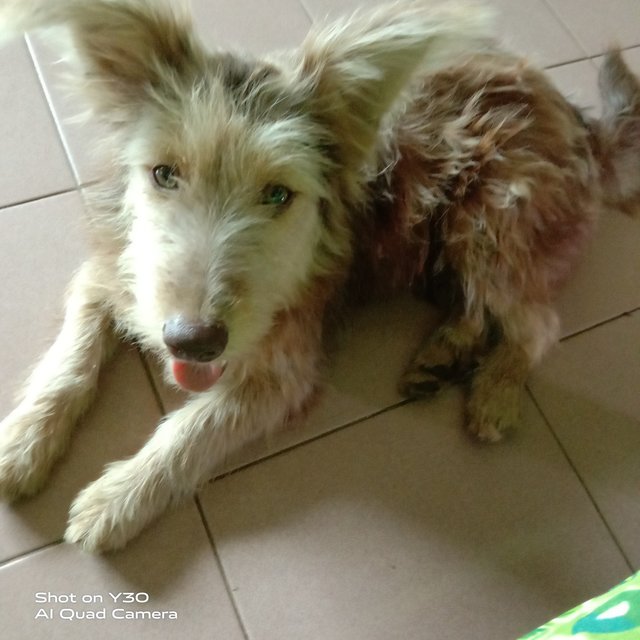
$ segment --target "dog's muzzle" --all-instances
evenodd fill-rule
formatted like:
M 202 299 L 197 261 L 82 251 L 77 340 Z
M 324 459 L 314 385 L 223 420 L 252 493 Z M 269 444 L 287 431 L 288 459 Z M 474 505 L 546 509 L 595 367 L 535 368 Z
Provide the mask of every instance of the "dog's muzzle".
M 228 330 L 222 322 L 216 322 L 208 324 L 188 321 L 179 315 L 168 320 L 163 327 L 163 339 L 172 357 L 171 368 L 175 382 L 184 390 L 192 392 L 203 392 L 208 390 L 217 382 L 224 372 L 227 363 L 215 360 L 224 352 L 228 342 Z
M 182 317 L 178 316 L 168 320 L 163 327 L 163 339 L 172 356 L 181 360 L 204 363 L 213 361 L 223 353 L 228 343 L 228 329 L 222 322 L 216 322 L 209 324 L 190 322 Z

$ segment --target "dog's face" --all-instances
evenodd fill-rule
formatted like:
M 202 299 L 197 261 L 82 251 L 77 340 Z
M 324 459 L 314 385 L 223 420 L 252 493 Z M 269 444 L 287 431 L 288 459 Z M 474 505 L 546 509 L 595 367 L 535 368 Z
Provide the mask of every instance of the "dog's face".
M 278 313 L 296 306 L 304 292 L 341 262 L 342 271 L 350 250 L 348 212 L 361 198 L 367 165 L 377 144 L 379 125 L 430 45 L 424 28 L 414 28 L 421 14 L 387 11 L 361 22 L 341 24 L 307 38 L 299 51 L 270 62 L 247 62 L 226 54 L 209 54 L 194 38 L 188 20 L 158 0 L 52 0 L 48 8 L 71 27 L 73 57 L 77 64 L 78 91 L 87 97 L 94 113 L 113 128 L 126 190 L 118 221 L 125 237 L 119 268 L 133 300 L 125 323 L 142 342 L 169 357 L 177 383 L 196 392 L 209 387 L 222 375 L 225 361 L 249 354 L 268 334 Z M 432 27 L 442 40 L 437 19 Z
M 227 84 L 223 66 L 228 60 L 201 70 L 197 81 L 146 104 L 137 121 L 128 129 L 130 137 L 123 154 L 127 184 L 125 203 L 128 230 L 127 247 L 120 261 L 137 303 L 132 309 L 136 331 L 160 349 L 168 347 L 174 355 L 184 360 L 232 359 L 249 353 L 269 330 L 277 312 L 294 304 L 304 287 L 323 271 L 327 232 L 321 211 L 328 196 L 327 173 L 329 165 L 322 149 L 322 131 L 293 99 L 280 71 L 246 66 L 246 75 Z M 209 337 L 189 342 L 199 327 L 219 327 Z M 281 106 L 263 110 L 265 102 L 274 105 L 279 100 Z

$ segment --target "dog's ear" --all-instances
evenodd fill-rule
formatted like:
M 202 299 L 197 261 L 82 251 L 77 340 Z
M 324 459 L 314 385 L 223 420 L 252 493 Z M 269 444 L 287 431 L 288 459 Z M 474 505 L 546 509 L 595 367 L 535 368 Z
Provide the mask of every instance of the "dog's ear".
M 454 55 L 466 51 L 475 51 L 486 46 L 490 37 L 490 13 L 478 7 L 438 10 L 430 10 L 416 3 L 406 4 L 399 3 L 368 13 L 361 13 L 317 31 L 312 31 L 303 44 L 300 75 L 312 83 L 312 110 L 329 125 L 340 144 L 343 163 L 358 163 L 366 159 L 373 149 L 381 122 L 417 70 L 442 66 Z
M 157 91 L 161 85 L 187 72 L 196 65 L 203 53 L 201 48 L 194 38 L 186 10 L 163 0 L 4 0 L 0 6 L 0 32 L 22 31 L 40 27 L 60 26 L 69 27 L 71 38 L 65 32 L 64 37 L 56 38 L 71 66 L 69 80 L 88 100 L 93 109 L 115 121 L 128 117 L 152 91 Z

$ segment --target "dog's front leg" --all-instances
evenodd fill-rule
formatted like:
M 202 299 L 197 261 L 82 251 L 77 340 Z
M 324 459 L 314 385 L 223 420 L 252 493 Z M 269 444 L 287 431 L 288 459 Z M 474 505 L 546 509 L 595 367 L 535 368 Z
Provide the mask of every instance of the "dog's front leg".
M 100 366 L 113 351 L 117 341 L 111 329 L 110 318 L 104 302 L 99 277 L 101 272 L 99 266 L 91 260 L 85 263 L 74 279 L 67 302 L 64 322 L 58 337 L 33 372 L 26 385 L 21 403 L 0 424 L 0 496 L 10 499 L 32 494 L 41 488 L 53 464 L 63 453 L 74 425 L 93 397 Z
M 72 506 L 65 538 L 68 542 L 80 543 L 86 550 L 95 551 L 115 549 L 123 546 L 170 505 L 192 494 L 220 468 L 226 456 L 266 431 L 281 426 L 296 407 L 282 386 L 246 382 L 234 388 L 220 389 L 192 397 L 184 407 L 168 415 L 141 451 L 132 458 L 109 465 L 104 475 L 81 492 Z M 305 392 L 301 380 L 295 380 L 296 394 L 299 400 Z

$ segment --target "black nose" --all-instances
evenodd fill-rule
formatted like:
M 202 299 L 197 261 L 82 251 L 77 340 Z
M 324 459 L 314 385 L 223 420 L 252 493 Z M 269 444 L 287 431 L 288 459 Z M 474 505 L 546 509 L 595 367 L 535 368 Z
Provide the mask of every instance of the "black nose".
M 220 322 L 209 324 L 190 322 L 179 316 L 170 319 L 163 325 L 163 339 L 172 355 L 176 358 L 201 362 L 208 362 L 216 358 L 223 353 L 228 341 L 228 331 L 225 325 Z

